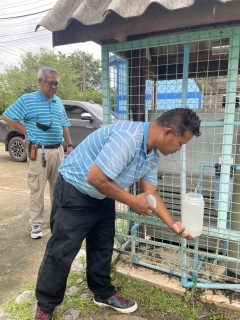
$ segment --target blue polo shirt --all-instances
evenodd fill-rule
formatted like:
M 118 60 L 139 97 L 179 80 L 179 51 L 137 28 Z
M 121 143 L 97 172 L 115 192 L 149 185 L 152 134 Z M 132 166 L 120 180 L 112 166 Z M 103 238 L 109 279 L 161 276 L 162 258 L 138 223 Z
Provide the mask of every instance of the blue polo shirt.
M 147 153 L 147 146 L 146 146 L 149 127 L 150 123 L 135 122 L 127 121 L 123 121 L 100 128 L 87 137 L 82 143 L 78 145 L 72 153 L 68 155 L 59 168 L 59 172 L 63 175 L 65 181 L 75 186 L 81 192 L 97 199 L 102 199 L 106 197 L 87 182 L 88 173 L 94 163 L 111 179 L 115 181 L 120 187 L 125 189 L 141 178 L 153 185 L 157 187 L 157 170 L 159 163 L 159 154 L 156 148 Z
M 21 97 L 8 108 L 3 114 L 5 116 L 9 119 L 13 121 L 23 121 L 26 127 L 27 134 L 29 140 L 35 143 L 46 145 L 60 143 L 64 141 L 63 133 L 63 129 L 70 126 L 70 123 L 66 114 L 65 109 L 60 98 L 58 98 L 55 94 L 51 102 L 43 96 L 40 91 L 26 94 Z M 49 126 L 52 122 L 51 128 L 46 131 L 41 130 L 36 126 L 36 122 Z

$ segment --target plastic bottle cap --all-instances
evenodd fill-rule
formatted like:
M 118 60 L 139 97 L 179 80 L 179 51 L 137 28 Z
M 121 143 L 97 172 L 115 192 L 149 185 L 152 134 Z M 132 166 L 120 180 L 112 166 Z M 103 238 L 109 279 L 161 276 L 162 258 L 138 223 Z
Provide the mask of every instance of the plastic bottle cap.
M 146 196 L 146 198 L 149 203 L 152 207 L 156 208 L 157 203 L 155 197 L 150 194 L 151 195 Z

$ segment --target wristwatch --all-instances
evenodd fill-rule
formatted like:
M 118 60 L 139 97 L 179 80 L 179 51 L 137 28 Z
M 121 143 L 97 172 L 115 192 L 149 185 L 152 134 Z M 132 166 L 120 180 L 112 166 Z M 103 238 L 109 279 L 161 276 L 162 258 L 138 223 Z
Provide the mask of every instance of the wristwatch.
M 67 144 L 67 148 L 74 148 L 73 144 L 69 144 L 68 146 Z

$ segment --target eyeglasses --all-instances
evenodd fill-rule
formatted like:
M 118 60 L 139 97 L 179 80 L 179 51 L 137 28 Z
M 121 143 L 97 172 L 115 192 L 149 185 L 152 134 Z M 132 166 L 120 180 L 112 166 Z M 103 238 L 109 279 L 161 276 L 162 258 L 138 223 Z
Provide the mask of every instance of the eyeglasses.
M 50 88 L 56 87 L 57 88 L 61 85 L 59 83 L 49 82 L 45 80 L 42 80 L 42 81 L 47 83 Z

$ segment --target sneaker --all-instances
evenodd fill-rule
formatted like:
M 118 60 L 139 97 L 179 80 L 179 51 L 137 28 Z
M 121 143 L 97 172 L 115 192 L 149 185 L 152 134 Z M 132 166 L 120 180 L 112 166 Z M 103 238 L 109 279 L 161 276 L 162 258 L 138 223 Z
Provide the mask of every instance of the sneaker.
M 112 308 L 122 313 L 130 313 L 136 310 L 137 308 L 137 303 L 133 301 L 129 300 L 128 300 L 120 295 L 120 294 L 117 293 L 107 299 L 102 299 L 96 295 L 94 295 L 94 300 L 93 298 L 94 303 L 100 306 L 107 306 Z
M 40 226 L 39 225 L 35 225 L 31 227 L 31 238 L 36 239 L 42 238 L 43 236 L 42 230 Z
M 52 314 L 47 314 L 42 311 L 40 307 L 41 306 L 37 306 L 37 308 L 36 315 L 34 320 L 50 320 L 54 319 L 52 318 Z

